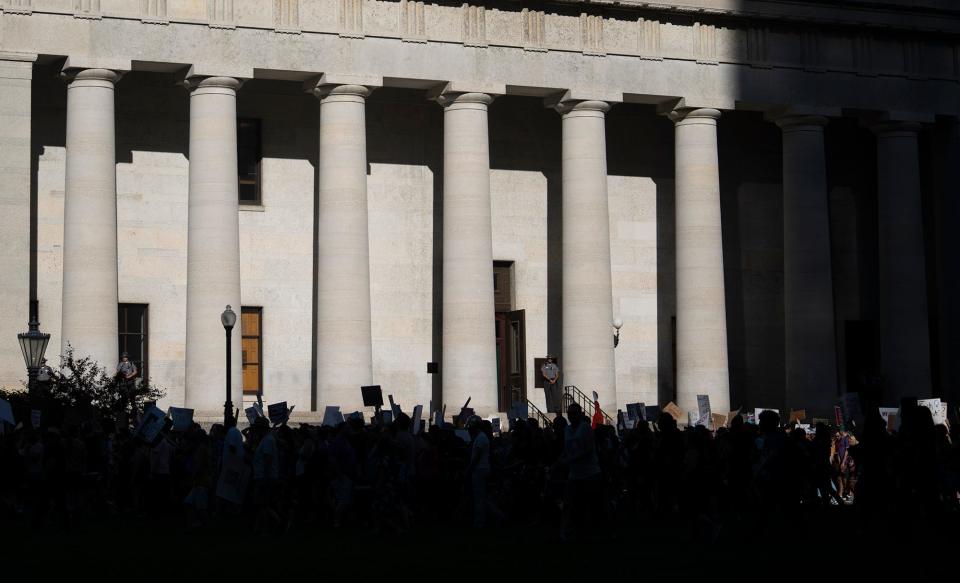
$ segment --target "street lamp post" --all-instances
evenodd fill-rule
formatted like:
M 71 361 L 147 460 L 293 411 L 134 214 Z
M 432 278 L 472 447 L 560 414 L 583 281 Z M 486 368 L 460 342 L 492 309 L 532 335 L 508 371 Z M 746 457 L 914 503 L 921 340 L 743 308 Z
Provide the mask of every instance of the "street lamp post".
M 31 308 L 31 315 L 27 332 L 18 334 L 18 339 L 23 355 L 28 374 L 28 394 L 31 407 L 36 405 L 36 386 L 38 373 L 51 335 L 39 332 L 39 324 L 35 310 Z
M 232 330 L 236 323 L 237 315 L 228 304 L 221 315 L 221 321 L 226 333 L 226 398 L 224 406 L 224 422 L 225 426 L 229 426 L 229 421 L 233 412 L 233 406 L 231 396 L 231 383 L 232 379 L 231 368 L 231 350 Z
M 615 349 L 618 346 L 620 338 L 620 330 L 623 324 L 623 322 L 619 317 L 613 321 L 612 325 L 614 329 L 614 345 Z

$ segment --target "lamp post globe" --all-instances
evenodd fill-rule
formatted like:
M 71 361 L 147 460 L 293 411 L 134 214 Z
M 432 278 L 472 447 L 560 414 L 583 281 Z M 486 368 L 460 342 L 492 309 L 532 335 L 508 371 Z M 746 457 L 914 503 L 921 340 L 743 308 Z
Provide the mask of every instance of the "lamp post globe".
M 23 355 L 28 374 L 28 393 L 31 403 L 34 403 L 36 395 L 36 378 L 41 365 L 51 335 L 39 332 L 39 323 L 35 314 L 32 314 L 28 326 L 28 332 L 18 334 L 18 339 Z
M 221 322 L 225 330 L 226 336 L 226 364 L 225 375 L 226 397 L 224 405 L 224 422 L 225 426 L 229 426 L 229 422 L 233 411 L 233 405 L 231 397 L 231 383 L 232 379 L 231 368 L 231 347 L 232 331 L 236 323 L 237 318 L 236 314 L 228 304 L 221 315 Z
M 614 329 L 614 348 L 618 347 L 620 337 L 619 339 L 620 330 L 623 326 L 623 322 L 621 318 L 617 318 L 612 321 L 612 326 Z

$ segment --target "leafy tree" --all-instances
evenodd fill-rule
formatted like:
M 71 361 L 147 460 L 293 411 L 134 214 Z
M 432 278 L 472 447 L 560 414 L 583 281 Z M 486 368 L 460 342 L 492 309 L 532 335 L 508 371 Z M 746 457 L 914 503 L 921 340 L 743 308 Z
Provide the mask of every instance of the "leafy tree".
M 87 356 L 77 359 L 72 347 L 68 347 L 66 354 L 61 357 L 60 368 L 52 368 L 49 382 L 37 383 L 37 401 L 31 407 L 51 413 L 71 409 L 77 411 L 82 417 L 99 416 L 113 416 L 121 411 L 129 416 L 133 405 L 141 412 L 146 404 L 165 397 L 165 390 L 145 381 L 130 383 L 129 392 L 109 374 L 105 368 Z M 0 391 L 0 397 L 8 399 L 19 411 L 27 407 L 27 392 L 10 392 Z

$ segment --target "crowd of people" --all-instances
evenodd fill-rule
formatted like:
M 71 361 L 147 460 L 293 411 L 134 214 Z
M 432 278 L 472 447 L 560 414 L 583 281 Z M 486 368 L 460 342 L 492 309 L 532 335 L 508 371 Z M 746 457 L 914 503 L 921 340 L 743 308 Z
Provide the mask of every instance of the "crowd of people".
M 388 423 L 351 418 L 335 427 L 304 424 L 273 426 L 262 416 L 241 431 L 233 419 L 206 430 L 195 422 L 185 431 L 164 430 L 151 444 L 136 438 L 131 428 L 110 419 L 88 419 L 60 427 L 7 426 L 0 438 L 0 520 L 18 521 L 36 528 L 70 528 L 79 521 L 121 515 L 181 515 L 184 529 L 202 529 L 219 522 L 231 522 L 260 534 L 281 533 L 297 527 L 368 529 L 372 532 L 406 532 L 422 524 L 451 524 L 482 529 L 500 525 L 549 525 L 564 540 L 591 537 L 607 525 L 680 518 L 711 538 L 725 528 L 762 525 L 836 509 L 866 526 L 897 511 L 931 519 L 954 515 L 960 507 L 960 428 L 935 425 L 926 407 L 904 408 L 898 432 L 891 432 L 878 413 L 866 415 L 862 426 L 851 430 L 819 424 L 808 432 L 794 424 L 783 426 L 776 411 L 764 411 L 754 425 L 737 416 L 725 428 L 681 427 L 666 413 L 631 430 L 592 422 L 575 403 L 545 427 L 533 419 L 514 420 L 507 431 L 497 434 L 489 421 L 470 416 L 460 427 L 447 422 L 411 431 L 411 418 L 401 413 Z

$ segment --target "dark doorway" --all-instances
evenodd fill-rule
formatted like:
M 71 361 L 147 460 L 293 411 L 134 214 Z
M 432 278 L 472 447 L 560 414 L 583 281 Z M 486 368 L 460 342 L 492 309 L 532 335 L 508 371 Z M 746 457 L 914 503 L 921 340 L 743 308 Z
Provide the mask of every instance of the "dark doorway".
M 498 411 L 510 411 L 514 402 L 527 402 L 526 374 L 525 327 L 525 314 L 523 310 L 514 310 L 513 291 L 513 261 L 495 261 L 493 267 L 493 278 L 495 305 L 495 322 L 497 357 Z

